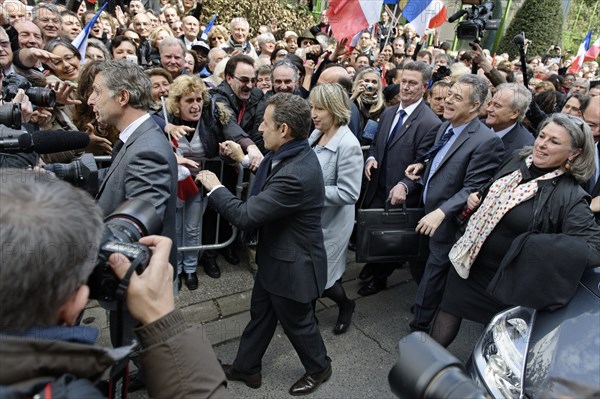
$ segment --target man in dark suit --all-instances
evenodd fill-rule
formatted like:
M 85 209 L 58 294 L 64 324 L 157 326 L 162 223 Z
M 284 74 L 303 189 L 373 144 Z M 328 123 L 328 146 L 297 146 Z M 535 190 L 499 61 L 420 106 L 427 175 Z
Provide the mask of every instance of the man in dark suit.
M 591 207 L 597 221 L 600 225 L 600 96 L 594 96 L 582 104 L 582 108 L 583 118 L 590 128 L 594 139 L 595 157 L 596 165 L 595 163 L 596 172 L 584 188 L 592 197 Z
M 150 80 L 140 67 L 126 61 L 106 61 L 94 79 L 93 90 L 87 102 L 97 114 L 97 121 L 116 128 L 121 131 L 113 149 L 113 157 L 110 167 L 100 171 L 101 184 L 96 198 L 105 215 L 109 214 L 123 202 L 128 199 L 142 199 L 153 205 L 162 222 L 162 230 L 160 234 L 175 241 L 175 218 L 177 195 L 177 168 L 175 156 L 170 144 L 162 131 L 147 112 L 152 103 L 151 95 L 152 87 Z M 109 311 L 111 340 L 114 346 L 130 343 L 135 337 L 133 329 L 137 323 L 127 310 L 123 313 L 122 342 L 118 342 L 117 319 L 114 303 L 102 303 Z M 169 259 L 172 266 L 176 264 L 176 248 L 172 246 Z
M 534 139 L 533 135 L 520 123 L 523 119 L 532 100 L 532 94 L 524 85 L 517 83 L 505 83 L 498 86 L 496 92 L 487 107 L 487 118 L 485 122 L 488 127 L 501 138 L 504 146 L 504 159 L 508 158 L 516 151 L 520 150 L 525 146 L 529 146 L 533 145 Z
M 444 117 L 447 121 L 439 128 L 434 146 L 415 163 L 406 168 L 406 176 L 412 180 L 408 185 L 409 191 L 417 186 L 417 181 L 422 175 L 423 195 L 426 215 L 419 221 L 416 231 L 430 237 L 429 244 L 430 253 L 417 291 L 414 308 L 414 318 L 410 323 L 411 330 L 428 331 L 442 296 L 450 263 L 448 254 L 456 239 L 457 227 L 455 218 L 466 205 L 467 197 L 492 177 L 504 154 L 504 149 L 501 139 L 477 119 L 480 108 L 484 104 L 488 90 L 488 85 L 485 78 L 475 75 L 464 75 L 458 79 L 449 91 L 444 109 Z
M 324 184 L 319 163 L 307 140 L 311 121 L 308 103 L 300 97 L 289 93 L 278 93 L 270 98 L 259 130 L 263 135 L 265 146 L 269 151 L 259 167 L 250 197 L 245 203 L 226 190 L 213 173 L 205 170 L 200 172 L 197 178 L 208 192 L 209 204 L 231 223 L 243 230 L 259 229 L 256 260 L 259 266 L 253 290 L 251 304 L 251 320 L 244 330 L 234 364 L 223 366 L 228 380 L 244 381 L 249 387 L 258 388 L 262 383 L 261 366 L 262 358 L 272 338 L 279 320 L 306 370 L 306 374 L 290 388 L 290 395 L 302 395 L 312 393 L 331 376 L 331 366 L 314 314 L 313 301 L 323 293 L 327 277 L 327 263 L 321 227 L 321 211 L 324 201 Z
M 365 167 L 365 175 L 369 182 L 365 195 L 364 208 L 383 208 L 388 197 L 393 205 L 399 205 L 405 202 L 408 207 L 418 207 L 420 203 L 421 188 L 415 185 L 413 189 L 408 189 L 407 184 L 408 180 L 403 171 L 421 154 L 425 152 L 433 143 L 440 121 L 422 99 L 431 76 L 431 67 L 421 62 L 410 62 L 404 65 L 401 78 L 401 103 L 382 112 L 376 138 L 371 145 Z M 359 277 L 364 280 L 374 277 L 357 292 L 362 296 L 373 295 L 386 287 L 387 279 L 397 265 L 393 263 L 389 264 L 378 264 L 370 263 L 365 265 Z

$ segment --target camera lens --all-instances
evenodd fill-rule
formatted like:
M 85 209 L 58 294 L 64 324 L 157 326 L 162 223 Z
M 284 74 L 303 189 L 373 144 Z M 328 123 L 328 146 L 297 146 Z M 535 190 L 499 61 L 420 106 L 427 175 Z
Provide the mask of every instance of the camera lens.
M 26 90 L 26 94 L 29 98 L 32 104 L 44 107 L 54 107 L 56 103 L 56 96 L 54 90 L 46 88 L 38 87 L 33 87 Z

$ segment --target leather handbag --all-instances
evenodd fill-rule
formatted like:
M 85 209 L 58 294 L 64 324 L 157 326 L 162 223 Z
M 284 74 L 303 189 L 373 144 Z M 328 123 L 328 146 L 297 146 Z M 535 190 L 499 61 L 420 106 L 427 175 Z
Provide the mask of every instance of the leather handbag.
M 356 262 L 379 263 L 414 261 L 423 261 L 427 259 L 429 253 L 428 248 L 428 238 L 416 232 L 415 229 L 419 221 L 424 215 L 424 208 L 406 208 L 405 203 L 401 208 L 390 208 L 390 203 L 388 198 L 383 209 L 362 209 L 358 210 L 357 227 L 357 241 Z

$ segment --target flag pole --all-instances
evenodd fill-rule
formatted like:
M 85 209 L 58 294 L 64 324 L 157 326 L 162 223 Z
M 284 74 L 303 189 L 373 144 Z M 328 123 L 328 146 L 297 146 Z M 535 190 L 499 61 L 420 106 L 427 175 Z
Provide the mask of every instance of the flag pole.
M 397 25 L 399 21 L 400 18 L 397 18 L 396 15 L 397 10 L 398 6 L 398 3 L 396 3 L 394 7 L 393 15 L 391 16 L 392 22 L 388 31 L 386 39 L 382 49 L 388 44 L 390 36 L 393 30 Z M 395 24 L 393 23 L 395 18 L 396 21 Z

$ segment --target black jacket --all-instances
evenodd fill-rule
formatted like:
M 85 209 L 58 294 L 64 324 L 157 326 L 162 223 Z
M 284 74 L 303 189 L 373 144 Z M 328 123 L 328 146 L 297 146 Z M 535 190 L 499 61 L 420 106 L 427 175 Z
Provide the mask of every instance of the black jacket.
M 600 266 L 600 227 L 596 224 L 589 205 L 589 196 L 570 175 L 565 174 L 555 178 L 539 182 L 539 188 L 534 198 L 534 211 L 530 221 L 529 231 L 516 238 L 507 252 L 496 275 L 488 287 L 488 292 L 506 304 L 527 306 L 542 309 L 554 309 L 567 303 L 573 295 L 584 269 Z M 523 161 L 523 156 L 516 155 L 500 166 L 492 182 L 520 168 L 525 178 L 529 172 Z
M 261 134 L 259 133 L 258 128 L 262 122 L 266 103 L 264 96 L 261 90 L 257 88 L 253 88 L 249 99 L 247 100 L 244 112 L 241 120 L 238 124 L 249 136 L 252 141 L 256 144 L 263 154 L 265 153 L 264 142 Z M 238 99 L 227 82 L 225 80 L 215 88 L 211 89 L 211 95 L 214 97 L 215 101 L 223 104 L 233 111 L 234 117 L 237 122 L 242 106 L 242 101 Z

